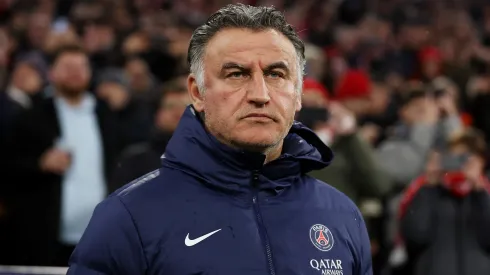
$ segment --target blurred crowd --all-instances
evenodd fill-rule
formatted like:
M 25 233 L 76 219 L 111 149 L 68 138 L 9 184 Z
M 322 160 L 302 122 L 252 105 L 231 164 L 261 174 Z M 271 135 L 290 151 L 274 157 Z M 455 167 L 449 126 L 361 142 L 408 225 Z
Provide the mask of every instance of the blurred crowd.
M 212 13 L 227 3 L 238 2 L 256 5 L 273 5 L 283 11 L 306 43 L 306 73 L 303 90 L 303 108 L 296 118 L 313 129 L 336 153 L 332 166 L 311 174 L 336 187 L 357 203 L 367 222 L 370 235 L 375 274 L 445 275 L 460 274 L 490 274 L 490 229 L 489 172 L 490 102 L 490 3 L 483 0 L 253 0 L 246 1 L 206 0 L 4 0 L 0 3 L 0 151 L 0 264 L 43 265 L 63 265 L 82 234 L 96 204 L 117 188 L 159 167 L 160 159 L 186 105 L 190 103 L 186 93 L 187 49 L 192 31 Z

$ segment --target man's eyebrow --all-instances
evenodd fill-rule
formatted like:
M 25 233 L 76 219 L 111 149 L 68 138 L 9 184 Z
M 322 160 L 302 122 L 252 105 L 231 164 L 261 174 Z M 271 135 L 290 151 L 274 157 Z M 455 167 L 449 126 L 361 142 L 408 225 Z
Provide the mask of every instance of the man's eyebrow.
M 243 71 L 250 71 L 250 68 L 244 66 L 234 62 L 227 62 L 222 65 L 221 70 L 223 71 L 231 69 L 237 69 Z
M 282 69 L 288 73 L 290 72 L 290 70 L 288 66 L 285 62 L 281 61 L 277 61 L 279 62 L 275 62 L 266 66 L 263 71 L 267 72 L 271 71 L 275 69 Z

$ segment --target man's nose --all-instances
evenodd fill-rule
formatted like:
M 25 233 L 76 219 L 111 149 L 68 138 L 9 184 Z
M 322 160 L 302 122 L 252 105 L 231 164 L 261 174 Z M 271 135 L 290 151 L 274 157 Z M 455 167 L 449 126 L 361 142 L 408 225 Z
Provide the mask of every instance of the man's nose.
M 261 74 L 260 76 L 258 75 L 252 79 L 252 80 L 248 88 L 247 94 L 248 100 L 251 103 L 259 105 L 263 105 L 270 101 L 270 99 L 269 90 L 267 86 L 263 75 Z

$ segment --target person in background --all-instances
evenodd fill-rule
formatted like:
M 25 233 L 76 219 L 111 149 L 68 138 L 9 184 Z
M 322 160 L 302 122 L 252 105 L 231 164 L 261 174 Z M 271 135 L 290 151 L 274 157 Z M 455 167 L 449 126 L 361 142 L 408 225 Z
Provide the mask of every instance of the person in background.
M 16 63 L 11 78 L 11 80 L 6 90 L 7 95 L 14 105 L 16 110 L 25 110 L 30 108 L 41 96 L 41 92 L 44 86 L 46 80 L 43 75 L 42 61 L 32 55 L 19 59 Z
M 186 88 L 185 83 L 182 79 L 177 78 L 163 85 L 163 87 L 155 115 L 153 132 L 149 141 L 131 146 L 124 150 L 111 177 L 112 186 L 119 188 L 139 177 L 161 167 L 161 157 L 165 150 L 166 146 L 178 124 L 186 106 L 190 103 Z
M 53 60 L 50 71 L 50 76 L 54 93 L 53 97 L 47 98 L 23 114 L 15 121 L 8 139 L 8 156 L 13 177 L 11 184 L 23 183 L 15 186 L 16 205 L 14 206 L 17 244 L 11 250 L 18 253 L 17 263 L 35 265 L 65 265 L 74 247 L 78 242 L 87 225 L 95 205 L 104 199 L 107 194 L 108 184 L 107 178 L 109 170 L 114 164 L 114 159 L 120 151 L 117 121 L 110 109 L 95 98 L 87 89 L 91 76 L 88 58 L 85 52 L 78 46 L 67 46 L 59 49 Z
M 490 237 L 488 233 L 490 229 L 490 183 L 484 175 L 485 160 L 487 151 L 484 137 L 479 131 L 469 128 L 460 135 L 451 140 L 447 149 L 434 151 L 430 155 L 425 174 L 416 179 L 407 191 L 401 205 L 401 236 L 406 249 L 411 266 L 412 274 L 417 275 L 427 274 L 436 275 L 454 275 L 459 274 L 486 275 L 490 269 Z
M 138 100 L 130 93 L 129 86 L 129 81 L 127 76 L 122 69 L 109 67 L 103 70 L 97 75 L 95 91 L 99 99 L 104 100 L 113 112 L 117 115 L 120 125 L 120 129 L 123 136 L 120 137 L 122 143 L 129 145 L 145 141 L 149 138 L 151 126 L 151 117 L 149 108 L 142 102 Z
M 347 195 L 355 202 L 359 204 L 361 200 L 372 197 L 377 198 L 381 197 L 390 191 L 390 184 L 386 176 L 382 172 L 378 162 L 375 158 L 375 152 L 367 141 L 358 133 L 356 117 L 345 107 L 340 102 L 329 100 L 326 88 L 316 81 L 308 78 L 304 82 L 303 108 L 299 113 L 297 119 L 313 129 L 322 140 L 325 143 L 331 146 L 335 154 L 335 161 L 328 168 L 314 171 L 309 174 L 319 179 L 332 185 Z
M 418 86 L 413 90 L 408 90 L 403 98 L 399 112 L 400 120 L 397 126 L 393 128 L 387 139 L 378 146 L 377 151 L 377 158 L 383 169 L 395 183 L 398 187 L 403 188 L 421 173 L 425 166 L 426 159 L 431 149 L 437 145 L 436 141 L 443 144 L 451 135 L 462 128 L 462 124 L 459 116 L 458 109 L 452 96 L 448 93 L 442 93 L 439 95 L 432 95 Z
M 140 101 L 145 104 L 150 104 L 155 101 L 158 97 L 157 85 L 157 81 L 150 70 L 145 60 L 141 58 L 137 57 L 132 57 L 127 60 L 124 67 L 125 74 L 126 74 L 129 80 L 130 90 L 132 96 L 135 100 Z

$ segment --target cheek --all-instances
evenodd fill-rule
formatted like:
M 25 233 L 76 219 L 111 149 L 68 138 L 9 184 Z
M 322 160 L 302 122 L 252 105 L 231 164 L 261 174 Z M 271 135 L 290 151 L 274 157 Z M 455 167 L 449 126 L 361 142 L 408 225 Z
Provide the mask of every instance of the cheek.
M 213 124 L 216 121 L 221 121 L 229 119 L 232 115 L 232 109 L 233 107 L 231 103 L 230 96 L 225 94 L 215 94 L 207 90 L 204 99 L 204 111 L 206 115 L 206 120 Z
M 291 94 L 285 94 L 278 97 L 277 102 L 277 107 L 279 112 L 283 115 L 286 120 L 290 120 L 294 118 L 297 108 L 301 101 L 300 101 L 298 97 L 300 96 L 295 93 Z

